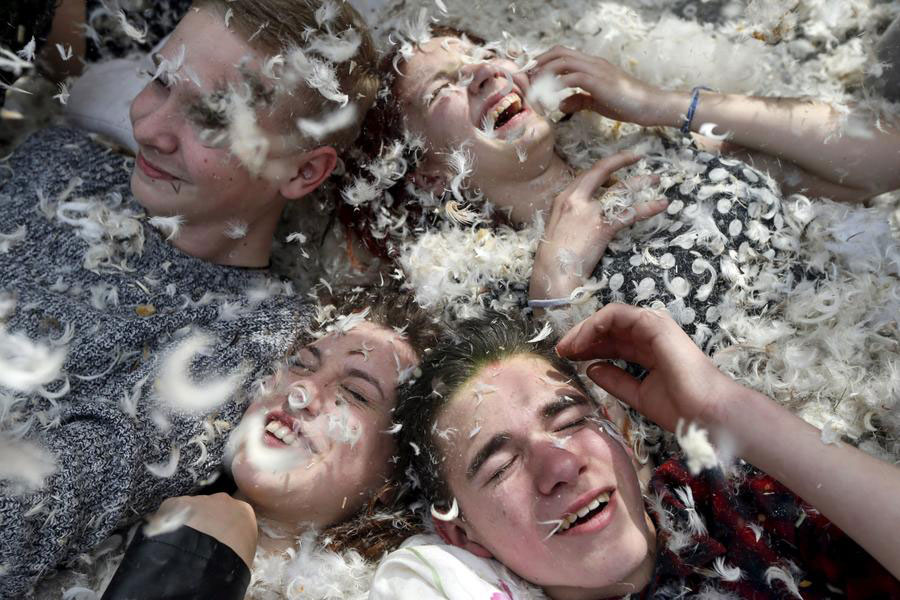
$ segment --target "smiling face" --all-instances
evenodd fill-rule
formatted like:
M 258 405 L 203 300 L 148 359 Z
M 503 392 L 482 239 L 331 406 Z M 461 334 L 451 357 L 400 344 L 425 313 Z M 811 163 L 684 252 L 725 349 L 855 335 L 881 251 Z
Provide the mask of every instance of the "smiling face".
M 485 367 L 454 395 L 437 420 L 437 430 L 455 429 L 459 433 L 438 442 L 445 457 L 444 476 L 463 516 L 454 523 L 458 534 L 448 536 L 453 543 L 492 556 L 524 578 L 545 588 L 552 597 L 603 597 L 603 593 L 624 594 L 644 585 L 652 570 L 656 534 L 644 508 L 636 471 L 627 451 L 588 417 L 595 413 L 595 405 L 543 359 L 530 355 L 519 355 Z
M 212 147 L 200 138 L 201 129 L 211 126 L 190 117 L 204 96 L 227 89 L 228 84 L 241 84 L 244 80 L 237 65 L 258 73 L 265 57 L 246 42 L 242 34 L 225 26 L 222 16 L 212 9 L 202 8 L 188 11 L 156 58 L 181 66 L 176 75 L 160 77 L 149 83 L 133 101 L 130 116 L 139 148 L 132 177 L 132 190 L 136 199 L 151 216 L 182 215 L 189 224 L 227 220 L 240 221 L 252 225 L 262 220 L 277 219 L 286 201 L 280 192 L 292 176 L 286 162 L 273 162 L 274 167 L 263 176 L 253 175 L 227 147 Z M 278 131 L 280 110 L 262 108 L 256 112 L 262 131 Z
M 525 99 L 529 85 L 528 79 L 514 62 L 486 53 L 467 42 L 453 37 L 437 37 L 419 46 L 413 55 L 404 62 L 395 90 L 400 98 L 407 128 L 426 138 L 428 155 L 420 170 L 447 171 L 441 155 L 464 144 L 475 160 L 471 181 L 478 189 L 497 179 L 532 179 L 553 160 L 554 135 L 549 121 L 534 111 Z M 494 129 L 492 134 L 485 133 L 485 129 Z
M 303 348 L 292 357 L 291 362 L 266 384 L 267 392 L 247 410 L 231 441 L 236 447 L 231 466 L 232 475 L 240 490 L 262 515 L 286 523 L 307 523 L 322 527 L 344 520 L 359 510 L 384 483 L 391 473 L 389 460 L 396 448 L 393 436 L 384 432 L 391 427 L 391 411 L 395 405 L 398 373 L 418 363 L 412 348 L 391 329 L 364 321 L 343 335 L 331 334 Z

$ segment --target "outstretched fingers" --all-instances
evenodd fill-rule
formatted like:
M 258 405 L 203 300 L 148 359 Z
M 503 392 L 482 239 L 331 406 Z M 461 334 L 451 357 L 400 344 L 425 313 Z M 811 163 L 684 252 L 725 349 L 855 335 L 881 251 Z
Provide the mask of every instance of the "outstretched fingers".
M 606 182 L 613 173 L 622 168 L 632 165 L 641 160 L 642 156 L 627 151 L 623 151 L 603 158 L 599 160 L 588 170 L 581 175 L 575 190 L 589 196 L 594 195 L 596 189 Z

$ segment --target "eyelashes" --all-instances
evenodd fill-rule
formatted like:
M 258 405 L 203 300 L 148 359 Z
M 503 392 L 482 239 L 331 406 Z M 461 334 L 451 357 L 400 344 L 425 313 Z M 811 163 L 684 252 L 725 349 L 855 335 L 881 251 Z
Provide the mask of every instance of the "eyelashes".
M 430 107 L 437 99 L 441 94 L 451 86 L 451 82 L 446 82 L 437 88 L 427 96 L 427 105 Z
M 367 406 L 369 404 L 369 400 L 361 394 L 345 386 L 341 386 L 341 389 L 347 393 L 358 403 L 363 406 Z
M 503 475 L 509 471 L 516 459 L 514 455 L 512 458 L 494 472 L 488 480 L 488 483 L 496 483 L 502 480 Z

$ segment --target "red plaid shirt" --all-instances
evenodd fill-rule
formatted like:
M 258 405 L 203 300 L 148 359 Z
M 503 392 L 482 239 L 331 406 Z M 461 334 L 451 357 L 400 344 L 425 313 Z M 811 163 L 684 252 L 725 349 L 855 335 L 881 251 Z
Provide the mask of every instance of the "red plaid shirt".
M 651 582 L 641 595 L 644 599 L 689 597 L 709 587 L 742 598 L 761 600 L 795 598 L 810 600 L 830 598 L 843 600 L 900 599 L 900 582 L 836 526 L 774 479 L 748 466 L 739 467 L 737 476 L 725 476 L 719 469 L 707 470 L 695 477 L 691 475 L 681 461 L 673 458 L 659 467 L 650 482 L 650 493 L 658 494 L 671 526 L 668 530 L 660 526 L 661 518 L 649 511 L 657 526 L 657 562 Z M 690 487 L 696 513 L 703 518 L 707 532 L 687 535 L 687 542 L 674 531 L 689 531 L 690 510 L 674 490 Z M 740 580 L 727 581 L 715 571 L 714 564 L 722 556 L 725 568 L 738 567 L 741 571 Z M 790 575 L 799 597 L 776 577 L 767 582 L 767 570 L 775 566 Z M 670 541 L 681 547 L 675 553 L 670 549 Z

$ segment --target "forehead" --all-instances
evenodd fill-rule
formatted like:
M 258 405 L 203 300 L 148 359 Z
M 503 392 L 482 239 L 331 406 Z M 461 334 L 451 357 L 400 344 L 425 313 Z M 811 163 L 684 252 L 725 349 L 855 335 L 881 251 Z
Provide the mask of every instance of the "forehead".
M 452 420 L 461 419 L 474 420 L 485 429 L 493 424 L 500 425 L 509 424 L 510 419 L 528 419 L 537 414 L 540 408 L 555 397 L 578 392 L 568 377 L 558 371 L 544 359 L 534 355 L 518 355 L 489 364 L 483 368 L 455 394 L 452 401 L 445 411 L 445 416 Z
M 438 37 L 416 47 L 415 52 L 404 63 L 402 70 L 401 85 L 404 90 L 417 89 L 430 82 L 438 74 L 445 72 L 449 73 L 458 69 L 464 64 L 464 58 L 474 46 L 469 42 L 453 37 Z
M 364 321 L 343 334 L 331 333 L 310 344 L 309 347 L 315 347 L 324 359 L 332 358 L 343 360 L 349 355 L 358 355 L 361 359 L 357 365 L 373 371 L 379 371 L 380 376 L 387 377 L 392 373 L 396 375 L 398 359 L 400 363 L 400 368 L 405 368 L 418 362 L 414 351 L 405 338 L 388 327 Z
M 264 56 L 247 42 L 244 35 L 233 27 L 225 27 L 224 18 L 216 10 L 205 8 L 192 8 L 186 14 L 159 53 L 161 57 L 177 68 L 180 76 L 199 93 L 208 93 L 214 91 L 225 81 L 240 81 L 239 66 L 260 72 Z

